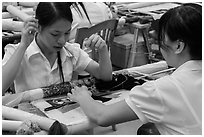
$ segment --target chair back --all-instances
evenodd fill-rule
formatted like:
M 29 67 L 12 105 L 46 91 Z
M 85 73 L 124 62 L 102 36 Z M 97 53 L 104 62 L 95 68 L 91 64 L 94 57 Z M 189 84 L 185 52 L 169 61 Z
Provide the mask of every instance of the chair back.
M 75 43 L 79 43 L 81 48 L 82 48 L 84 39 L 89 37 L 93 34 L 98 34 L 105 40 L 109 50 L 114 38 L 115 32 L 118 22 L 118 20 L 116 19 L 109 19 L 111 20 L 107 20 L 99 23 L 95 25 L 88 28 L 89 27 L 78 28 L 76 34 L 75 39 Z M 92 49 L 92 59 L 96 60 L 96 54 L 94 49 Z

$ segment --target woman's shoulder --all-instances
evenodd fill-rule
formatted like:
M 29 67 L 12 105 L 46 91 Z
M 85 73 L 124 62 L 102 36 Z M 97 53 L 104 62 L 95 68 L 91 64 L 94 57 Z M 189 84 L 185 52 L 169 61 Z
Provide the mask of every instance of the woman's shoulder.
M 5 49 L 16 49 L 19 45 L 20 43 L 16 44 L 7 44 L 5 47 Z

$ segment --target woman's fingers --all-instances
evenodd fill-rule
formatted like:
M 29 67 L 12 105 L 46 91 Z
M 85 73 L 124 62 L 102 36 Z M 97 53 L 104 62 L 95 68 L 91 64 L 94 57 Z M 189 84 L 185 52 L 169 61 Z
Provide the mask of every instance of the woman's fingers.
M 84 92 L 88 92 L 88 88 L 86 86 L 78 87 L 77 86 L 75 87 L 71 90 L 71 93 L 68 93 L 67 96 L 72 100 L 77 102 L 77 98 L 80 97 L 87 97 L 85 95 L 86 93 Z M 87 93 L 90 95 L 91 95 L 91 93 Z
M 73 97 L 75 96 L 70 93 L 67 94 L 67 95 L 70 100 L 78 102 L 77 101 L 75 97 Z
M 92 38 L 91 43 L 91 47 L 95 47 L 95 46 L 99 39 L 99 36 L 95 34 L 91 36 L 91 40 Z
M 89 47 L 91 47 L 91 49 L 96 48 L 94 49 L 99 49 L 107 44 L 105 42 L 98 34 L 92 34 L 88 39 L 87 37 L 84 41 L 84 45 L 88 48 Z
M 85 38 L 83 44 L 85 47 L 89 48 L 91 44 L 91 40 L 87 38 Z
M 27 25 L 32 24 L 37 27 L 38 25 L 38 20 L 34 18 L 28 18 L 24 23 L 24 27 Z
M 39 20 L 32 17 L 31 17 L 29 18 L 25 21 L 25 23 L 29 22 L 33 22 L 37 23 L 38 21 Z
M 34 34 L 37 30 L 37 29 L 31 26 L 30 26 L 25 29 L 26 33 L 28 33 L 30 36 L 31 34 L 34 35 Z
M 99 49 L 100 46 L 102 42 L 101 38 L 100 40 L 99 38 L 95 44 L 95 48 L 98 49 Z
M 30 26 L 35 27 L 33 28 L 38 28 L 37 23 L 33 22 L 28 22 L 23 26 L 26 28 Z
M 26 29 L 28 33 L 32 33 L 33 31 L 33 33 L 37 31 L 38 27 L 37 23 L 33 22 L 28 22 L 24 25 L 25 31 Z
M 38 27 L 38 20 L 34 18 L 28 18 L 24 23 L 24 31 L 25 29 L 26 33 L 31 34 L 33 34 L 37 31 Z

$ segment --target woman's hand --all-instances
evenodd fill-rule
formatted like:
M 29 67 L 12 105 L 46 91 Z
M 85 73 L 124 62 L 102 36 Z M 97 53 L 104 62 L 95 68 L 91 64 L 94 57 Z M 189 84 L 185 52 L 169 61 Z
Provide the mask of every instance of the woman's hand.
M 75 88 L 71 90 L 72 94 L 70 93 L 67 94 L 69 98 L 73 101 L 79 102 L 81 99 L 86 98 L 90 98 L 92 94 L 89 90 L 88 92 L 88 88 L 86 86 L 78 87 L 76 86 Z
M 34 38 L 35 32 L 37 31 L 38 27 L 38 23 L 37 19 L 33 18 L 31 18 L 27 19 L 24 23 L 24 26 L 22 30 L 21 43 L 23 43 L 27 48 L 33 40 Z
M 83 45 L 88 48 L 90 47 L 92 50 L 94 48 L 99 51 L 99 52 L 107 49 L 107 47 L 106 42 L 101 38 L 103 37 L 101 37 L 97 34 L 92 34 L 90 37 L 85 39 Z

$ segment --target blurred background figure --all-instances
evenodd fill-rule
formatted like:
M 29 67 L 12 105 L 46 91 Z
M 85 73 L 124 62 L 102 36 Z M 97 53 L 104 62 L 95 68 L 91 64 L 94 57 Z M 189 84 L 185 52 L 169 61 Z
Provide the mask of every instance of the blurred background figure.
M 73 43 L 75 38 L 77 28 L 85 27 L 89 27 L 94 25 L 100 22 L 113 18 L 111 11 L 107 5 L 105 3 L 101 2 L 79 2 L 74 4 L 70 7 L 72 12 L 73 18 L 72 29 L 69 38 L 69 42 Z

